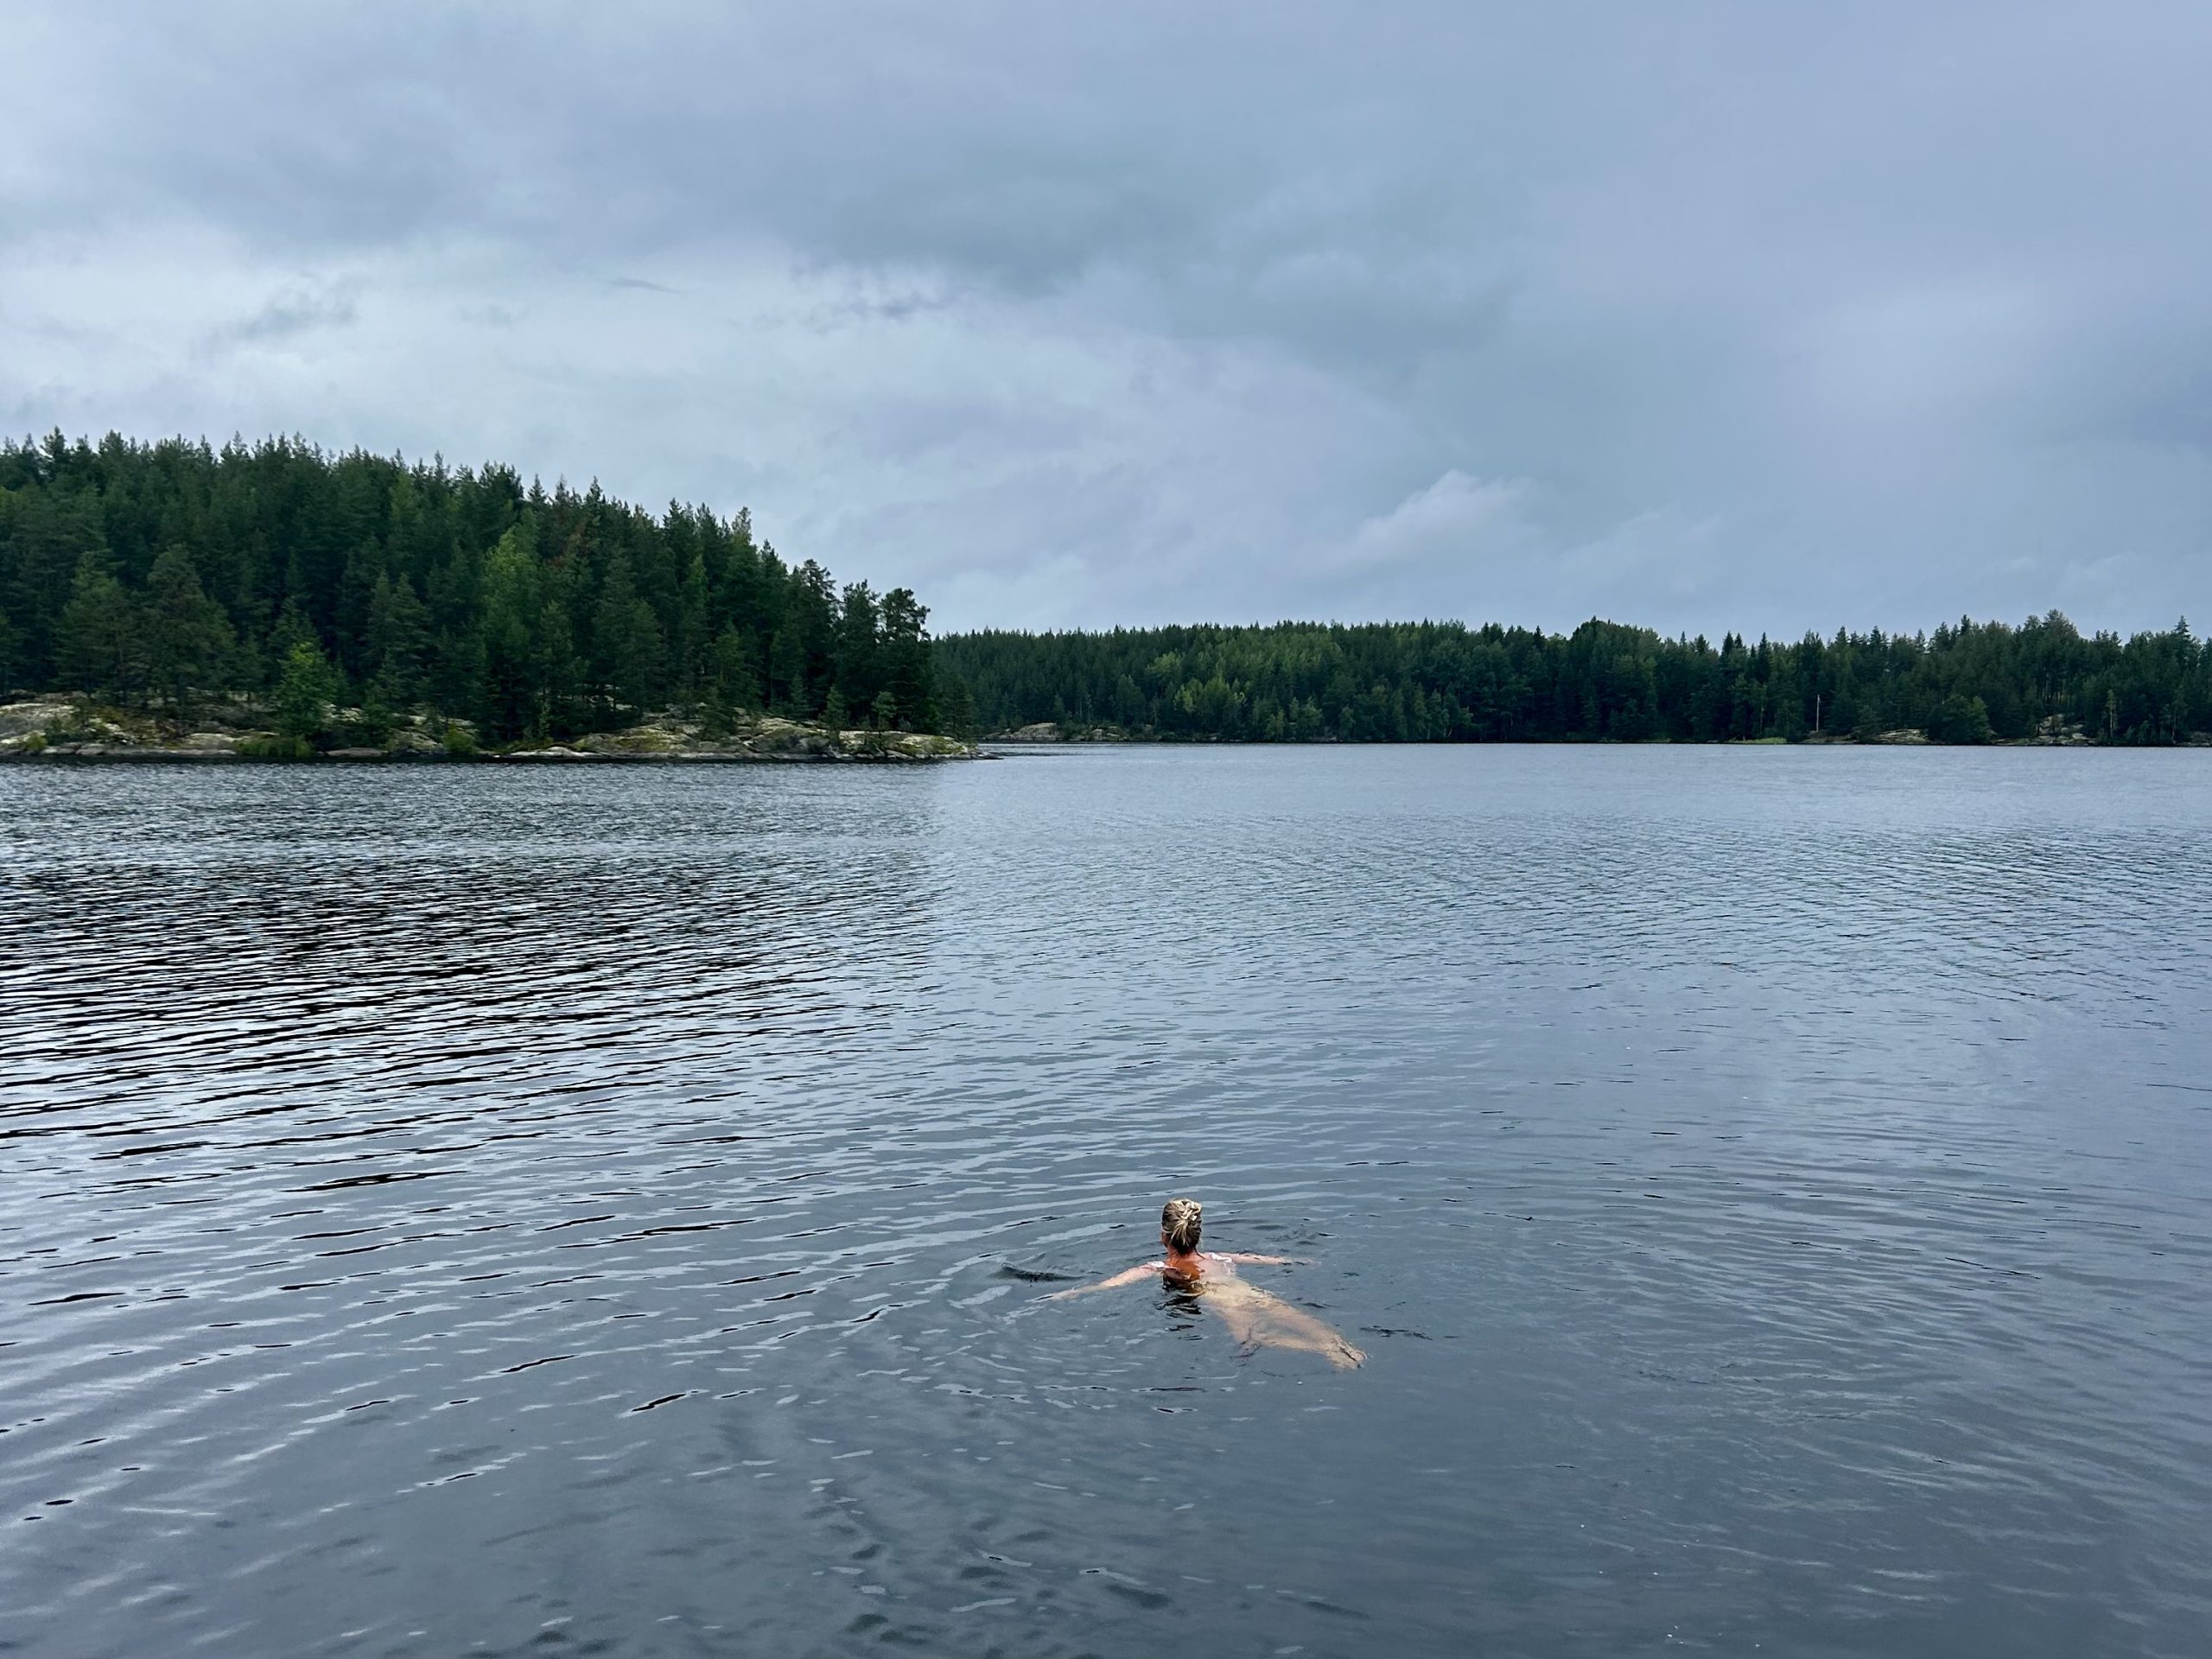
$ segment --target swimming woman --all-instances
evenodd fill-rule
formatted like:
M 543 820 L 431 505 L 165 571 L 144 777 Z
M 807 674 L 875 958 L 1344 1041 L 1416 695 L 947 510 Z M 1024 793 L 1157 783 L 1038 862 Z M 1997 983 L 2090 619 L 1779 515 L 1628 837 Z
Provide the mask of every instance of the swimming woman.
M 1136 1283 L 1157 1274 L 1168 1287 L 1202 1297 L 1226 1322 L 1243 1348 L 1268 1345 L 1319 1353 L 1340 1370 L 1361 1365 L 1366 1356 L 1328 1325 L 1240 1279 L 1237 1263 L 1289 1265 L 1292 1258 L 1239 1252 L 1201 1252 L 1202 1207 L 1196 1199 L 1170 1199 L 1162 1210 L 1160 1241 L 1166 1257 L 1124 1270 L 1096 1282 L 1054 1293 L 1046 1300 L 1059 1300 Z

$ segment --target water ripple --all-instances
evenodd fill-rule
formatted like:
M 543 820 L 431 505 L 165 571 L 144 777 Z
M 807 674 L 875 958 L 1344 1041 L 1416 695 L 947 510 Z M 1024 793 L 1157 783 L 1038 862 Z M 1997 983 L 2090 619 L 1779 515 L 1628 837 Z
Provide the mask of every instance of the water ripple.
M 2212 772 L 2197 754 L 1135 749 L 1045 754 L 911 776 L 823 772 L 11 768 L 0 774 L 0 1376 L 1 1640 L 41 1652 L 851 1651 L 893 1643 L 964 1653 L 1630 1651 L 2191 1654 L 2212 1618 L 2212 1343 L 2205 1337 Z M 1222 1242 L 1307 1260 L 1255 1273 L 1370 1350 L 1357 1374 L 1237 1351 L 1197 1305 L 1147 1291 L 1049 1305 L 1040 1293 L 1139 1257 L 1161 1196 L 1198 1191 Z

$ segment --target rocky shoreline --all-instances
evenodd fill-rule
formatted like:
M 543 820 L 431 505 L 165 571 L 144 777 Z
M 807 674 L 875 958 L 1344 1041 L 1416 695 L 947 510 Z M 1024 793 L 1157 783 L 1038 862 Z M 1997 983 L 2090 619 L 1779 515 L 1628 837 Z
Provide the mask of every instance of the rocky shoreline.
M 741 715 L 711 733 L 701 722 L 666 713 L 625 728 L 567 739 L 484 747 L 467 722 L 399 717 L 381 742 L 315 748 L 289 743 L 240 708 L 221 711 L 226 716 L 189 727 L 127 711 L 55 699 L 0 703 L 0 760 L 63 762 L 100 761 L 214 763 L 276 760 L 295 762 L 522 764 L 787 763 L 912 765 L 980 758 L 976 747 L 937 734 L 830 728 L 766 715 Z

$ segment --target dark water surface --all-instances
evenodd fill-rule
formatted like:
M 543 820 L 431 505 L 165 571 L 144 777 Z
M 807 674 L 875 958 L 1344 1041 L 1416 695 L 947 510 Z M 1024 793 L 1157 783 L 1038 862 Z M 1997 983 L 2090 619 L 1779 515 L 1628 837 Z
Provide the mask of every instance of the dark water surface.
M 2203 1655 L 2212 1605 L 2212 753 L 1485 748 L 1064 751 L 938 770 L 7 768 L 0 791 L 0 1647 L 41 1654 L 1298 1654 Z M 1205 1197 L 1211 1244 L 1313 1258 L 1254 1276 L 1353 1335 L 1371 1362 L 1341 1376 L 1304 1354 L 1240 1355 L 1220 1324 L 1148 1288 L 1046 1305 L 1047 1281 L 1141 1260 L 1164 1196 Z

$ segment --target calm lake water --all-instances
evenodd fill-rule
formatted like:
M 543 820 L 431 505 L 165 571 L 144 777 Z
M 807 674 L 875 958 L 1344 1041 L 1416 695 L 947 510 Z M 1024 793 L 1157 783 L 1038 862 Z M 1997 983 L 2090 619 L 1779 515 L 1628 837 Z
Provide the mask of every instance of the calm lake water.
M 0 1649 L 46 1655 L 843 1654 L 901 1647 L 947 1655 L 2202 1655 L 2212 1592 L 2212 754 L 1868 749 L 1125 749 L 1046 752 L 938 770 L 8 767 L 0 790 Z M 1148 1287 L 1058 1304 L 1043 1292 L 1144 1258 L 1166 1196 L 1204 1198 L 1211 1245 L 1312 1258 L 1251 1276 L 1351 1334 L 1371 1360 L 1341 1375 L 1306 1354 L 1241 1353 L 1218 1321 Z

